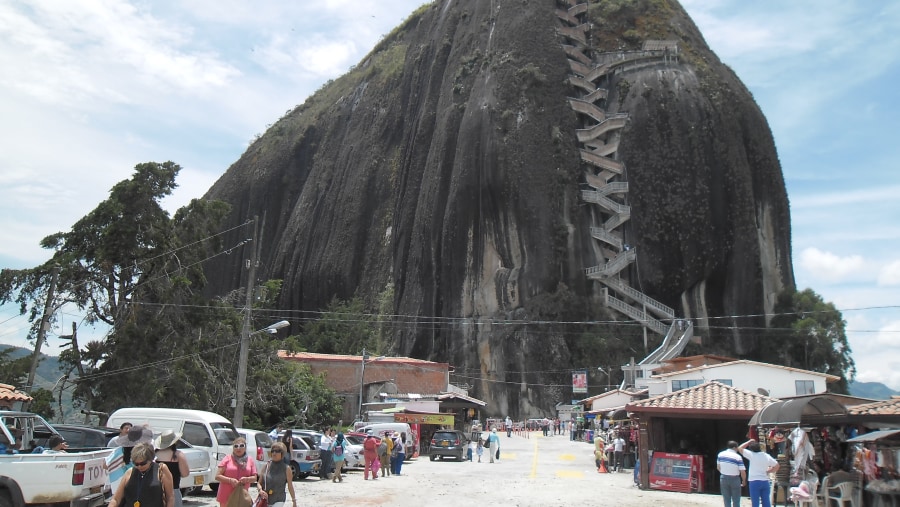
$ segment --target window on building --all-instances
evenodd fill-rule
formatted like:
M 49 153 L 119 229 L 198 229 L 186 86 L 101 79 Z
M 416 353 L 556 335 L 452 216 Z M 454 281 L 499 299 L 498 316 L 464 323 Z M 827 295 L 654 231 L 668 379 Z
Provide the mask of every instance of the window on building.
M 728 386 L 732 386 L 733 388 L 733 384 L 732 379 L 716 379 L 714 380 Z
M 802 395 L 815 394 L 814 381 L 810 380 L 795 380 L 796 392 L 797 395 Z
M 692 387 L 703 383 L 702 380 L 672 380 L 672 392 Z

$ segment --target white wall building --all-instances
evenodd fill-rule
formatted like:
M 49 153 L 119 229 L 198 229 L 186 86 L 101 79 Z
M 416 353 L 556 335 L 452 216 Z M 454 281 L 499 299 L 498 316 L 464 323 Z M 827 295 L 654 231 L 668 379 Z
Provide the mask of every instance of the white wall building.
M 666 394 L 714 380 L 733 387 L 777 398 L 801 395 L 823 393 L 827 391 L 826 383 L 839 381 L 841 377 L 811 371 L 747 360 L 737 360 L 731 362 L 700 366 L 679 371 L 654 375 L 647 379 L 650 397 Z

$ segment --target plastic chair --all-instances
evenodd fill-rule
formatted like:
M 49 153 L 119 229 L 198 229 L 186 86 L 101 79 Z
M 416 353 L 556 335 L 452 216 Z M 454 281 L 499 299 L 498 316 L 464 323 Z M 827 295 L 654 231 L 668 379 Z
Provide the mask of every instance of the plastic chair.
M 854 484 L 848 481 L 846 482 L 842 482 L 828 488 L 828 502 L 830 507 L 832 502 L 837 502 L 838 507 L 843 507 L 847 502 L 853 507 L 858 507 L 856 496 L 854 490 Z

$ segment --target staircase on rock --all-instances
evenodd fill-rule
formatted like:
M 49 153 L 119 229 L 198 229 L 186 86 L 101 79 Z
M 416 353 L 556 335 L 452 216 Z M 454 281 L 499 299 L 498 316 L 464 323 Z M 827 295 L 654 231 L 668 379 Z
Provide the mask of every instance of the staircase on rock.
M 661 345 L 636 365 L 622 366 L 626 374 L 622 387 L 646 387 L 646 379 L 661 362 L 679 356 L 693 335 L 693 326 L 690 320 L 677 318 L 673 309 L 631 287 L 621 272 L 637 261 L 637 250 L 625 242 L 623 225 L 631 218 L 631 209 L 627 202 L 628 186 L 625 163 L 618 159 L 617 152 L 623 128 L 628 124 L 629 115 L 621 112 L 609 113 L 607 101 L 610 76 L 656 65 L 677 62 L 678 47 L 676 41 L 646 41 L 641 51 L 597 53 L 590 48 L 590 23 L 587 18 L 588 4 L 581 0 L 557 0 L 556 14 L 562 24 L 558 30 L 571 72 L 568 82 L 577 96 L 569 97 L 569 104 L 582 120 L 582 127 L 575 132 L 579 144 L 586 188 L 580 192 L 581 199 L 592 205 L 592 224 L 589 231 L 599 263 L 584 270 L 588 278 L 603 284 L 604 301 L 607 306 L 643 325 L 646 329 L 663 336 Z

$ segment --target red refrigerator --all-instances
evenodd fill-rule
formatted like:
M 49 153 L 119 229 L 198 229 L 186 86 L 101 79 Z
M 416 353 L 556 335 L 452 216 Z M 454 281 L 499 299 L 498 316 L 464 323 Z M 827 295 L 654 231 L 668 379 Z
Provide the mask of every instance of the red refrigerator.
M 705 492 L 704 456 L 700 455 L 679 454 L 655 452 L 652 458 L 650 470 L 650 488 L 655 489 L 688 493 L 693 492 Z

